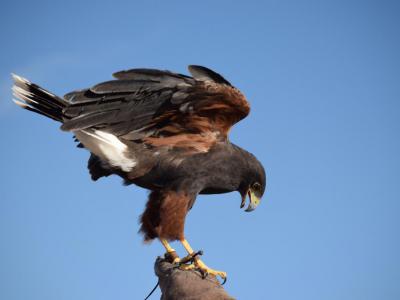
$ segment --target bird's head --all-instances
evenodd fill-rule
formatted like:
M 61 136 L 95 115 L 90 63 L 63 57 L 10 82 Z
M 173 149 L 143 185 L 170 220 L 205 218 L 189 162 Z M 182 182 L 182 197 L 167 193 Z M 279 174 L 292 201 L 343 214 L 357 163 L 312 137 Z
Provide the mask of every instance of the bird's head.
M 239 191 L 242 197 L 240 208 L 244 207 L 246 202 L 246 198 L 250 199 L 249 200 L 249 204 L 245 211 L 248 212 L 255 210 L 259 204 L 262 197 L 264 193 L 266 186 L 266 176 L 265 171 L 262 165 L 254 156 L 249 153 L 250 157 L 247 160 L 248 166 L 247 170 L 243 173 L 242 181 L 239 188 Z

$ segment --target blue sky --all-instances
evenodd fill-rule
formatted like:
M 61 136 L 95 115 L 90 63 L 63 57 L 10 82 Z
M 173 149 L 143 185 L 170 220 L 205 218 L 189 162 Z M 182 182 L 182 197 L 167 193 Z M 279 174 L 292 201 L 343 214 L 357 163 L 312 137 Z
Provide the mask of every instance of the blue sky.
M 0 14 L 2 49 L 0 60 L 0 134 L 1 138 L 0 173 L 0 298 L 9 300 L 36 299 L 142 299 L 156 283 L 152 262 L 164 251 L 159 243 L 144 245 L 138 231 L 138 219 L 145 205 L 147 191 L 131 186 L 125 188 L 117 177 L 91 182 L 86 167 L 88 153 L 75 147 L 71 134 L 62 133 L 53 121 L 22 110 L 12 104 L 10 72 L 15 72 L 60 95 L 110 79 L 112 72 L 133 67 L 153 67 L 185 73 L 187 64 L 205 65 L 219 72 L 245 93 L 252 105 L 252 114 L 233 129 L 230 140 L 257 155 L 265 167 L 268 175 L 267 191 L 259 208 L 250 214 L 239 210 L 240 194 L 200 196 L 187 220 L 186 233 L 194 248 L 205 250 L 204 260 L 208 265 L 228 272 L 227 291 L 239 299 L 352 299 L 400 299 L 400 219 L 400 83 L 400 5 L 395 1 L 215 1 L 113 1 L 108 3 L 71 1 L 65 2 L 23 1 L 3 3 Z

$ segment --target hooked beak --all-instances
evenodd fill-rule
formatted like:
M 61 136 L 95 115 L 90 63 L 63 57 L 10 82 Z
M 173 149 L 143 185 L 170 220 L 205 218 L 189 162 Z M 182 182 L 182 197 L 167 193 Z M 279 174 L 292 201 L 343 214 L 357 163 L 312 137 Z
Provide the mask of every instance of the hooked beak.
M 241 204 L 240 208 L 243 208 L 245 204 L 246 200 L 246 195 L 248 195 L 249 199 L 249 204 L 247 208 L 245 210 L 246 212 L 250 212 L 256 209 L 260 202 L 260 198 L 257 197 L 251 189 L 249 189 L 246 194 L 243 195 Z

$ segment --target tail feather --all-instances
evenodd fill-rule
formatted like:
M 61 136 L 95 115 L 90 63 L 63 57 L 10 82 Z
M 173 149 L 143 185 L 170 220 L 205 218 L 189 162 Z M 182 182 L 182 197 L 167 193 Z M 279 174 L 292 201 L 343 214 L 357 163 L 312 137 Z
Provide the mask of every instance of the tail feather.
M 68 105 L 67 101 L 49 92 L 24 78 L 14 74 L 12 74 L 14 82 L 13 90 L 13 94 L 18 100 L 13 99 L 14 102 L 19 106 L 27 110 L 32 111 L 37 113 L 48 117 L 60 122 L 63 122 L 63 109 Z

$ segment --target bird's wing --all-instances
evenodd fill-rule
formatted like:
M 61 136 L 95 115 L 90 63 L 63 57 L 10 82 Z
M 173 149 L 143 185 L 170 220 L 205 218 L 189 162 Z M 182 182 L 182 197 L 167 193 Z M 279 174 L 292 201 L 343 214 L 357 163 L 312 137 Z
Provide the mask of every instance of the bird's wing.
M 201 152 L 207 151 L 216 141 L 226 140 L 230 128 L 237 122 L 246 117 L 249 112 L 249 105 L 244 96 L 220 75 L 206 68 L 198 66 L 189 66 L 192 77 L 165 71 L 150 69 L 136 69 L 114 73 L 116 80 L 100 83 L 89 89 L 70 93 L 63 97 L 70 103 L 63 111 L 64 121 L 62 130 L 75 131 L 90 129 L 101 130 L 114 135 L 121 139 L 132 140 L 140 140 L 155 147 L 160 147 L 164 146 L 173 147 L 191 148 Z

